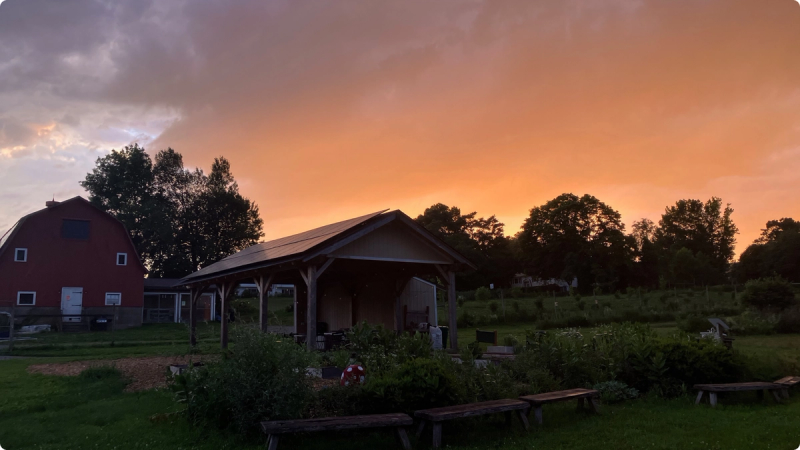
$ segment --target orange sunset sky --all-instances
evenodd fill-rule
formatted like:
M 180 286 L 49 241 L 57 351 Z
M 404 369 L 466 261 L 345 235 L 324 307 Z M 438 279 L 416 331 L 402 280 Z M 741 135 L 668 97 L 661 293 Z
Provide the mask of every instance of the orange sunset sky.
M 737 253 L 745 248 L 769 219 L 800 216 L 800 6 L 796 0 L 731 0 L 283 1 L 106 1 L 8 0 L 0 5 L 0 179 L 0 228 L 7 229 L 22 215 L 44 206 L 44 200 L 85 194 L 78 185 L 100 155 L 136 141 L 152 152 L 170 146 L 183 154 L 188 165 L 208 169 L 214 156 L 228 157 L 243 194 L 259 203 L 268 239 L 389 207 L 415 216 L 436 201 L 500 218 L 512 236 L 532 208 L 564 192 L 592 194 L 620 211 L 627 225 L 645 216 L 657 221 L 664 208 L 678 199 L 719 197 L 732 204 L 739 233 Z

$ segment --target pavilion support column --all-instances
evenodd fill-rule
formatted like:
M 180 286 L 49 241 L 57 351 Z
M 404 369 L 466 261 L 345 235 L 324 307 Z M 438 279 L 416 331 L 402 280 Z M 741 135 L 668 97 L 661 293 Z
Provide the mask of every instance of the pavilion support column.
M 195 347 L 196 345 L 196 332 L 197 316 L 196 305 L 198 300 L 202 294 L 204 287 L 193 287 L 190 291 L 189 315 L 190 337 L 190 346 Z
M 317 318 L 317 267 L 312 263 L 308 268 L 307 277 L 307 310 L 306 314 L 307 324 L 306 342 L 308 350 L 316 350 Z
M 259 276 L 254 279 L 259 295 L 260 312 L 259 317 L 260 330 L 263 332 L 268 332 L 268 292 L 275 274 L 271 274 L 268 276 Z
M 395 326 L 397 331 L 400 332 L 404 331 L 404 321 L 403 313 L 402 294 L 405 288 L 409 281 L 409 278 L 406 277 L 396 280 L 395 293 Z
M 237 283 L 232 282 L 222 282 L 220 285 L 219 290 L 221 306 L 221 320 L 220 341 L 222 349 L 227 349 L 228 345 L 228 321 L 229 301 L 230 295 Z
M 447 286 L 449 322 L 449 333 L 451 348 L 452 350 L 456 351 L 458 350 L 457 327 L 457 312 L 456 308 L 457 304 L 455 276 L 455 272 L 450 269 L 447 273 L 448 286 Z

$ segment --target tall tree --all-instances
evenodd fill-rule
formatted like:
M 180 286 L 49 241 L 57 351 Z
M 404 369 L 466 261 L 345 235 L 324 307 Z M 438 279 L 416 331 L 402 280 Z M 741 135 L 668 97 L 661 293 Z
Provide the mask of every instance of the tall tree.
M 777 275 L 793 282 L 800 282 L 800 223 L 790 218 L 768 221 L 759 238 L 742 253 L 733 271 L 736 278 L 742 282 L 752 279 Z
M 577 276 L 580 291 L 590 292 L 596 284 L 611 290 L 627 285 L 633 240 L 624 233 L 625 227 L 618 212 L 595 197 L 587 194 L 580 197 L 573 194 L 563 194 L 541 206 L 531 209 L 530 215 L 525 221 L 518 237 L 529 275 L 544 278 L 561 278 L 569 280 Z
M 713 197 L 705 203 L 696 199 L 680 200 L 673 206 L 667 207 L 660 221 L 656 234 L 656 241 L 666 257 L 666 264 L 670 265 L 677 252 L 684 248 L 691 252 L 695 257 L 702 253 L 710 262 L 711 267 L 717 272 L 717 281 L 721 281 L 734 255 L 735 239 L 738 230 L 731 217 L 733 210 L 729 204 L 723 208 L 721 198 Z
M 150 271 L 151 276 L 174 277 L 183 276 L 257 242 L 262 235 L 263 223 L 258 214 L 258 207 L 240 194 L 228 161 L 222 157 L 215 159 L 210 175 L 206 177 L 200 169 L 191 170 L 184 168 L 182 155 L 172 149 L 162 150 L 155 156 L 155 165 L 143 148 L 136 145 L 98 159 L 96 166 L 81 184 L 90 194 L 90 201 L 120 219 L 126 226 L 143 261 Z
M 639 221 L 633 222 L 631 236 L 635 245 L 633 271 L 631 283 L 638 285 L 650 287 L 657 287 L 659 284 L 659 252 L 655 242 L 655 238 L 657 231 L 657 225 L 651 220 L 644 218 Z
M 493 283 L 499 286 L 508 285 L 517 269 L 517 265 L 513 257 L 509 239 L 504 234 L 504 225 L 494 215 L 487 218 L 478 217 L 476 212 L 462 214 L 460 208 L 439 203 L 428 208 L 414 220 L 471 260 L 479 268 L 475 273 L 458 275 L 457 284 L 461 287 L 471 289 Z

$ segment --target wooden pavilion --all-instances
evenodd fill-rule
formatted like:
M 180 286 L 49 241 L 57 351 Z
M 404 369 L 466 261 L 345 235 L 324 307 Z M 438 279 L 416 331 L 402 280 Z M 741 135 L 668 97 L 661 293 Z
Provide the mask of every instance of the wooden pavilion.
M 230 297 L 240 282 L 255 282 L 259 294 L 260 310 L 260 326 L 263 332 L 267 329 L 268 290 L 271 284 L 295 284 L 295 330 L 305 330 L 307 347 L 315 350 L 318 322 L 325 322 L 330 329 L 348 328 L 362 321 L 381 324 L 396 330 L 402 330 L 403 316 L 400 295 L 411 277 L 439 277 L 447 287 L 450 348 L 457 349 L 456 296 L 455 272 L 476 268 L 470 261 L 400 211 L 385 210 L 328 225 L 298 234 L 254 245 L 185 277 L 179 284 L 189 287 L 191 292 L 190 319 L 190 344 L 196 345 L 195 331 L 197 318 L 196 301 L 210 285 L 216 286 L 221 307 L 221 346 L 226 349 L 228 341 L 228 310 Z

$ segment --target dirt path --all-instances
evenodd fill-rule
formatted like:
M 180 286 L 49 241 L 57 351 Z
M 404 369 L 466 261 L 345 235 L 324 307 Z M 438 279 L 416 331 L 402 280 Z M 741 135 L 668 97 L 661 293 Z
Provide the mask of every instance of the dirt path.
M 31 373 L 38 373 L 47 375 L 70 376 L 78 376 L 83 370 L 93 367 L 112 366 L 117 368 L 127 378 L 131 381 L 124 390 L 129 392 L 146 390 L 156 388 L 162 388 L 167 386 L 168 366 L 175 364 L 187 364 L 193 362 L 210 361 L 216 359 L 215 357 L 194 355 L 196 356 L 167 356 L 126 358 L 110 360 L 98 360 L 76 361 L 64 363 L 40 364 L 30 365 L 27 370 Z

